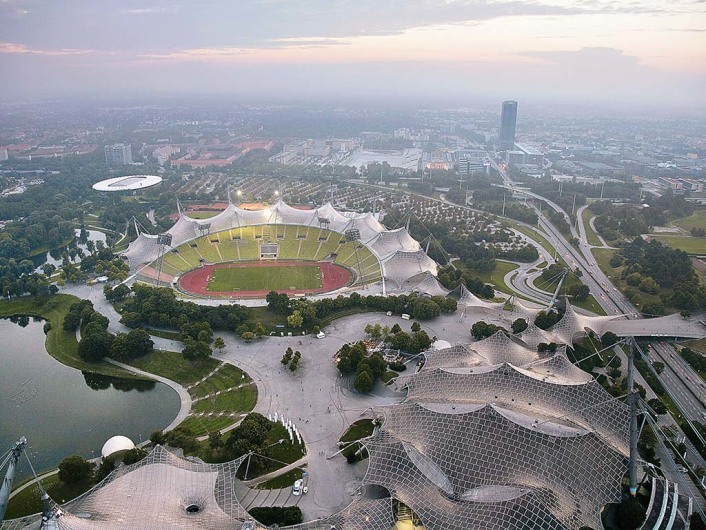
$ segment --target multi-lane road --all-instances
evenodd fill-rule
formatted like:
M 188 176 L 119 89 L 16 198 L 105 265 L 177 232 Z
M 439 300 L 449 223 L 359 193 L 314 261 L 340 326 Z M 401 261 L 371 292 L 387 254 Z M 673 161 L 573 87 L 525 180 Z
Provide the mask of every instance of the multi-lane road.
M 591 252 L 591 246 L 587 239 L 585 227 L 581 226 L 577 232 L 571 224 L 572 233 L 579 241 L 578 249 L 571 245 L 551 222 L 537 209 L 539 225 L 552 245 L 571 268 L 580 270 L 582 274 L 581 279 L 589 288 L 599 304 L 608 315 L 625 315 L 629 319 L 638 319 L 642 317 L 635 307 L 612 283 L 598 265 Z M 652 362 L 659 361 L 665 365 L 665 370 L 660 375 L 661 382 L 684 415 L 692 421 L 706 422 L 706 384 L 684 359 L 679 356 L 671 345 L 663 341 L 656 341 L 647 353 Z M 518 193 L 544 202 L 550 207 L 567 217 L 566 213 L 557 204 L 529 191 L 519 189 L 502 168 L 492 163 L 503 179 L 507 187 Z M 670 335 L 669 330 L 663 330 L 665 335 Z M 583 220 L 579 215 L 579 225 Z

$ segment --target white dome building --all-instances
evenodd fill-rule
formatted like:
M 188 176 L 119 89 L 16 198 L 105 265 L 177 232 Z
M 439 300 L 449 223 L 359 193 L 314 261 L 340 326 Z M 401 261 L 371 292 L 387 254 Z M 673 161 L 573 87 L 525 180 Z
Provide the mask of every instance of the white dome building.
M 110 438 L 103 446 L 101 452 L 102 461 L 110 457 L 121 454 L 127 451 L 135 448 L 135 444 L 127 437 L 118 435 Z

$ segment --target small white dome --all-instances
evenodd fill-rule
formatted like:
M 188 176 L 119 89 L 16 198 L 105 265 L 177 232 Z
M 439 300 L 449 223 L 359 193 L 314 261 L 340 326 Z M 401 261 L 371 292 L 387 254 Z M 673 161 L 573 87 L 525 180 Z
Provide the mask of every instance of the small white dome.
M 105 459 L 115 454 L 127 451 L 135 448 L 134 443 L 128 438 L 124 436 L 115 436 L 107 440 L 102 449 L 101 452 L 102 459 Z

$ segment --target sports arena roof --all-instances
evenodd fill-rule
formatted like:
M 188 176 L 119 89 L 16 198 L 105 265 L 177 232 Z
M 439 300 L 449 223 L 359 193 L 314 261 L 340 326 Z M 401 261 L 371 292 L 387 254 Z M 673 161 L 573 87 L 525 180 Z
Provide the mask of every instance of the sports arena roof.
M 130 176 L 123 176 L 104 180 L 93 184 L 92 188 L 97 191 L 108 192 L 131 191 L 148 188 L 160 183 L 163 179 L 159 176 L 151 175 L 132 175 Z
M 166 232 L 172 236 L 172 244 L 165 249 L 171 249 L 204 235 L 232 228 L 270 224 L 277 224 L 322 227 L 344 235 L 353 235 L 374 254 L 380 264 L 383 277 L 388 291 L 407 292 L 415 291 L 444 296 L 448 291 L 441 286 L 436 278 L 437 265 L 424 251 L 416 240 L 403 228 L 388 230 L 371 213 L 343 215 L 329 203 L 312 210 L 301 210 L 292 207 L 281 201 L 261 210 L 244 210 L 229 202 L 228 208 L 210 219 L 193 219 L 180 210 L 178 221 Z M 123 254 L 133 270 L 152 262 L 159 256 L 158 236 L 140 233 Z

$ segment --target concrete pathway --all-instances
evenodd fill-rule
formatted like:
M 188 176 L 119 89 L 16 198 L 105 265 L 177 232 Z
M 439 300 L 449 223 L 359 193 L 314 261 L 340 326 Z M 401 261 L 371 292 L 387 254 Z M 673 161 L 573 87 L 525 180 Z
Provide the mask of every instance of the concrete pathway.
M 192 399 L 186 388 L 171 380 L 136 368 L 109 358 L 104 359 L 110 363 L 126 370 L 158 381 L 167 385 L 175 391 L 179 395 L 180 401 L 180 409 L 177 415 L 174 419 L 162 432 L 167 432 L 173 429 L 186 419 L 191 409 Z

